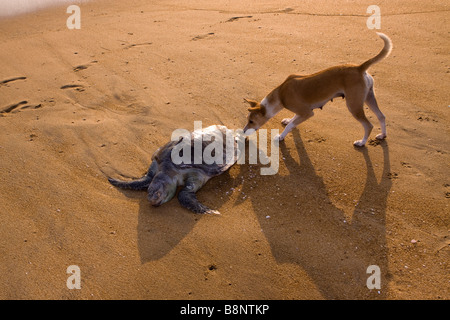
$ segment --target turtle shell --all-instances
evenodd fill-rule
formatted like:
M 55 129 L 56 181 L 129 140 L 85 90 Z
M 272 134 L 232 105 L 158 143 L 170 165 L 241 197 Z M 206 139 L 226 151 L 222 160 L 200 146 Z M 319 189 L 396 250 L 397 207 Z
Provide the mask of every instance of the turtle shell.
M 220 125 L 214 125 L 200 130 L 196 130 L 187 135 L 180 137 L 178 141 L 171 141 L 156 151 L 152 159 L 158 162 L 159 168 L 164 171 L 173 171 L 177 173 L 191 169 L 195 169 L 202 172 L 208 176 L 211 177 L 221 174 L 230 168 L 240 157 L 243 144 L 238 142 L 243 142 L 245 138 L 240 132 L 236 132 Z

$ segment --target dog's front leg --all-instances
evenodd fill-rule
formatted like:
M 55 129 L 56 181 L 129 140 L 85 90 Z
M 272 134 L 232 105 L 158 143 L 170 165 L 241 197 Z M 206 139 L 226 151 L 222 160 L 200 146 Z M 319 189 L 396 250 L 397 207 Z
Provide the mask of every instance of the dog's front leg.
M 292 118 L 284 118 L 281 122 L 281 124 L 285 126 L 288 125 L 295 116 Z
M 279 141 L 283 141 L 287 134 L 294 128 L 301 123 L 308 119 L 314 115 L 314 114 L 311 110 L 311 113 L 310 113 L 305 116 L 295 115 L 287 124 L 284 130 L 281 135 L 277 135 L 274 139 L 278 139 Z M 283 119 L 282 123 L 284 124 L 286 119 Z

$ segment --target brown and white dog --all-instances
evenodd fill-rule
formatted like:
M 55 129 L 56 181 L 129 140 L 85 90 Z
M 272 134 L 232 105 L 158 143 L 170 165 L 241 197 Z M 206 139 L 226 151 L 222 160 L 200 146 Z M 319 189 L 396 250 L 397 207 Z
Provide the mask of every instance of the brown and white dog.
M 293 128 L 314 115 L 313 109 L 321 108 L 329 101 L 337 97 L 345 98 L 347 106 L 350 112 L 362 125 L 364 129 L 364 137 L 354 142 L 355 146 L 360 147 L 364 146 L 372 130 L 373 126 L 368 120 L 365 115 L 363 106 L 365 102 L 375 114 L 380 122 L 381 133 L 375 137 L 380 140 L 386 138 L 386 130 L 385 117 L 378 107 L 373 88 L 374 80 L 366 71 L 371 65 L 380 61 L 389 55 L 392 48 L 392 42 L 386 34 L 376 33 L 384 42 L 384 47 L 379 54 L 360 65 L 346 64 L 332 67 L 310 75 L 291 75 L 280 85 L 273 90 L 259 103 L 255 101 L 243 99 L 250 104 L 248 122 L 244 129 L 244 133 L 250 133 L 249 129 L 257 130 L 280 111 L 285 108 L 295 113 L 295 117 L 283 119 L 282 124 L 287 125 L 282 134 L 276 137 L 281 141 Z

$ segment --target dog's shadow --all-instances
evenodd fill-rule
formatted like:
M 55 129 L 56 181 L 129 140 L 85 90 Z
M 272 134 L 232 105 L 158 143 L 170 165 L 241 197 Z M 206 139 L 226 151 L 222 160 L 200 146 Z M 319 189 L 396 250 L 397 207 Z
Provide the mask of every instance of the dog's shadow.
M 261 178 L 267 195 L 263 197 L 251 197 L 252 205 L 263 231 L 270 245 L 273 256 L 278 263 L 294 263 L 304 268 L 326 299 L 345 299 L 386 298 L 389 276 L 387 257 L 385 221 L 387 200 L 392 183 L 388 175 L 390 168 L 389 149 L 386 141 L 380 143 L 383 154 L 383 169 L 381 181 L 377 180 L 367 148 L 356 149 L 363 157 L 366 169 L 366 180 L 360 197 L 350 217 L 341 209 L 335 206 L 329 196 L 323 180 L 316 172 L 297 129 L 292 132 L 300 163 L 295 161 L 285 143 L 280 143 L 281 154 L 289 174 L 285 176 L 277 175 Z M 367 273 L 367 268 L 371 265 L 377 265 L 381 272 L 381 290 L 372 290 L 367 287 L 367 279 L 372 275 Z M 247 184 L 243 186 L 246 194 L 252 194 Z

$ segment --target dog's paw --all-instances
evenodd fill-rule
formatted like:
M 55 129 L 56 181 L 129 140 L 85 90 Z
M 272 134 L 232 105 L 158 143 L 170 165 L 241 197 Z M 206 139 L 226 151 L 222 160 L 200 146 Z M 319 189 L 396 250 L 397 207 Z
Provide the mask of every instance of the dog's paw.
M 364 147 L 365 143 L 363 140 L 356 140 L 358 141 L 354 141 L 353 145 L 356 147 Z
M 285 139 L 279 134 L 277 135 L 272 139 L 275 141 L 282 141 Z
M 381 133 L 377 135 L 376 138 L 378 140 L 384 140 L 386 138 L 386 134 Z
M 292 119 L 288 118 L 286 118 L 282 120 L 281 123 L 283 125 L 287 125 L 290 121 Z

